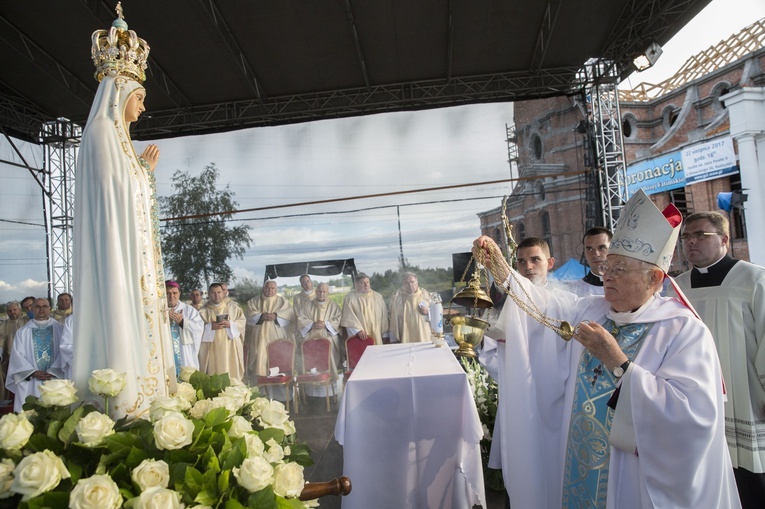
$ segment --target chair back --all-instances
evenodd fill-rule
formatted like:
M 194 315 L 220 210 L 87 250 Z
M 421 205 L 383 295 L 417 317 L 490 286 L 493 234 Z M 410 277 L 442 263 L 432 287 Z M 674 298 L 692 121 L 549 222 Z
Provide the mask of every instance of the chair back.
M 329 339 L 325 338 L 308 338 L 302 344 L 303 366 L 303 373 L 309 373 L 313 369 L 321 373 L 325 373 L 330 371 L 331 348 L 331 343 Z
M 346 356 L 348 363 L 348 370 L 353 370 L 359 361 L 366 347 L 374 345 L 374 338 L 368 335 L 366 340 L 362 340 L 358 335 L 354 335 L 346 340 Z
M 294 362 L 295 346 L 293 342 L 286 340 L 278 340 L 267 345 L 268 368 L 278 367 L 280 371 L 290 375 L 294 369 Z

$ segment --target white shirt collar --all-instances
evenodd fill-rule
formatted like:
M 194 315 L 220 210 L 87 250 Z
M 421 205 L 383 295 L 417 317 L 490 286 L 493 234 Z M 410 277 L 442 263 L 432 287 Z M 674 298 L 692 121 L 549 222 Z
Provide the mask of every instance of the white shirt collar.
M 618 312 L 610 308 L 606 313 L 607 318 L 613 320 L 618 327 L 627 324 L 632 323 L 638 319 L 649 305 L 656 299 L 655 295 L 651 295 L 648 300 L 635 311 L 627 312 Z
M 700 273 L 704 274 L 708 273 L 709 269 L 721 261 L 725 256 L 725 254 L 723 254 L 718 260 L 709 265 L 705 267 L 695 267 Z
M 53 319 L 49 317 L 49 319 L 44 320 L 40 321 L 42 320 L 33 319 L 35 324 L 38 328 L 44 328 L 48 327 L 51 323 Z

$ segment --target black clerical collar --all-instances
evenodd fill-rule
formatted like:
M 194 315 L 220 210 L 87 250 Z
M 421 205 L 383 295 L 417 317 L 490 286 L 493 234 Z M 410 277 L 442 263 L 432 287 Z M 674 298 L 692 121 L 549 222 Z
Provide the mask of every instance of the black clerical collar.
M 589 271 L 586 276 L 581 280 L 585 282 L 586 283 L 595 286 L 602 287 L 603 283 L 602 279 L 590 271 Z
M 720 286 L 731 269 L 739 261 L 726 254 L 724 257 L 710 266 L 702 268 L 703 272 L 697 268 L 692 269 L 691 274 L 691 287 L 696 288 Z

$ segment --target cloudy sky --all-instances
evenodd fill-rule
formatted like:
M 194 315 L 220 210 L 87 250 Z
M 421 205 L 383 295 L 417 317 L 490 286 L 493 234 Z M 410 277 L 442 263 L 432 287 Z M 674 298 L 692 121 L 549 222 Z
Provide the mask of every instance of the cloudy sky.
M 242 210 L 341 198 L 350 198 L 506 179 L 510 178 L 504 125 L 512 123 L 512 104 L 487 104 L 408 113 L 392 113 L 159 141 L 161 157 L 157 170 L 158 194 L 170 195 L 172 174 L 178 169 L 194 175 L 213 162 L 221 171 L 221 183 L 230 185 Z M 410 263 L 424 267 L 450 267 L 452 253 L 467 251 L 480 228 L 477 213 L 498 206 L 511 189 L 509 183 L 372 198 L 351 199 L 324 205 L 305 205 L 237 214 L 233 224 L 249 224 L 253 241 L 243 260 L 231 260 L 236 276 L 262 280 L 265 264 L 354 257 L 358 269 L 370 273 L 396 268 L 399 255 L 399 222 L 404 255 Z M 47 275 L 41 192 L 26 169 L 0 163 L 0 301 L 46 294 Z M 667 46 L 655 68 L 632 76 L 622 86 L 632 87 L 643 81 L 657 83 L 670 76 L 690 57 L 765 16 L 765 3 L 760 0 L 715 0 Z M 20 144 L 25 159 L 33 167 L 42 167 L 42 156 L 38 148 Z M 20 160 L 5 140 L 0 140 L 0 160 Z M 151 111 L 151 97 L 147 98 L 147 109 Z

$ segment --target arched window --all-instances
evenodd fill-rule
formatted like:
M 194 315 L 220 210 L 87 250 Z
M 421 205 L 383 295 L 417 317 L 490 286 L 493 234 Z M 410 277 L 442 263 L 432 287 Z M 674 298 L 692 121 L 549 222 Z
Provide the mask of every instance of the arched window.
M 551 257 L 555 256 L 553 255 L 552 232 L 549 213 L 545 211 L 542 215 L 543 238 L 548 244 L 550 249 L 550 253 Z
M 516 241 L 519 242 L 525 239 L 526 237 L 526 232 L 525 225 L 521 222 L 520 221 L 517 225 L 516 232 L 517 232 L 515 236 L 516 237 Z

